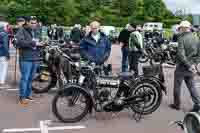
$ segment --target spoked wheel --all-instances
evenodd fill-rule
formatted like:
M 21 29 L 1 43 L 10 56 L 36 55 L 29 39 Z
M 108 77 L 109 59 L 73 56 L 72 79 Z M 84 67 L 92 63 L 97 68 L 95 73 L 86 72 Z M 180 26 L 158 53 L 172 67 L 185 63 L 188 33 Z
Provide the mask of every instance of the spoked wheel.
M 37 73 L 34 77 L 32 83 L 32 89 L 34 93 L 46 93 L 52 88 L 56 86 L 57 80 L 57 76 L 56 78 L 55 74 L 51 74 L 50 72 L 46 71 L 42 71 L 41 73 Z
M 52 104 L 52 110 L 55 116 L 61 121 L 65 123 L 73 123 L 78 122 L 87 115 L 87 114 L 89 110 L 90 104 L 90 100 L 87 95 L 87 94 L 82 91 L 78 89 L 73 86 L 71 87 L 65 88 L 67 91 L 58 92 L 54 98 Z
M 131 109 L 135 112 L 142 115 L 147 115 L 152 113 L 157 110 L 160 105 L 162 101 L 162 94 L 161 89 L 158 88 L 160 87 L 157 83 L 151 82 L 141 82 L 137 84 L 136 85 L 133 89 L 131 94 L 134 96 L 135 95 L 145 95 L 139 99 L 142 102 L 139 102 L 131 106 Z
M 139 62 L 142 63 L 146 63 L 149 59 L 149 58 L 146 54 L 142 54 L 140 58 L 139 57 Z

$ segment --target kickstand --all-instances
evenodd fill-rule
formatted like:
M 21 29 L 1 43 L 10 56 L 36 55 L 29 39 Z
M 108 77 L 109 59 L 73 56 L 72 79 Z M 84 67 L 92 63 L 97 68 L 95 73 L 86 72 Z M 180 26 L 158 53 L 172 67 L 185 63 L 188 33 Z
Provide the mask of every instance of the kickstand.
M 138 113 L 134 112 L 134 115 L 133 113 L 132 117 L 136 122 L 140 122 L 140 121 L 142 117 L 141 113 Z
M 134 112 L 132 116 L 133 120 L 134 118 L 136 122 L 140 122 L 142 118 L 142 113 L 144 112 L 145 104 L 145 102 L 141 112 L 138 113 Z

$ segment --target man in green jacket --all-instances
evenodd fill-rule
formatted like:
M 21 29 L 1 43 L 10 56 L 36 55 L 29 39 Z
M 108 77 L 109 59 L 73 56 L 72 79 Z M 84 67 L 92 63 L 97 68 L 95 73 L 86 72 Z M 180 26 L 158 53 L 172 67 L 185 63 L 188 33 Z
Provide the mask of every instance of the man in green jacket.
M 180 103 L 181 85 L 183 80 L 185 81 L 186 85 L 188 88 L 192 98 L 192 100 L 194 103 L 193 109 L 190 111 L 199 111 L 200 107 L 200 95 L 199 95 L 196 87 L 195 84 L 194 78 L 196 73 L 195 64 L 199 63 L 200 51 L 199 49 L 200 45 L 198 38 L 192 34 L 192 33 L 190 30 L 191 25 L 190 22 L 186 21 L 182 21 L 180 24 L 180 28 L 179 29 L 181 33 L 179 39 L 178 38 L 178 43 L 177 60 L 177 64 L 176 69 L 174 75 L 174 103 L 169 106 L 173 109 L 179 110 L 181 102 Z
M 138 67 L 139 59 L 141 55 L 143 47 L 143 37 L 142 35 L 137 28 L 137 26 L 135 25 L 131 26 L 135 29 L 134 30 L 130 35 L 129 42 L 129 71 L 132 72 L 132 70 L 137 77 L 138 75 Z

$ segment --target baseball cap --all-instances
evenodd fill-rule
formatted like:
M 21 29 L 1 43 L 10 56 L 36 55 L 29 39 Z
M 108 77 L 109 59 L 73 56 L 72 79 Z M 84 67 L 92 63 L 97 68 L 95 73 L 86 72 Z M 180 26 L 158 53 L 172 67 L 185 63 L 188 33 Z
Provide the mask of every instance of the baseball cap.
M 179 28 L 182 27 L 190 28 L 191 27 L 191 23 L 190 22 L 185 20 L 186 21 L 182 21 L 179 26 Z

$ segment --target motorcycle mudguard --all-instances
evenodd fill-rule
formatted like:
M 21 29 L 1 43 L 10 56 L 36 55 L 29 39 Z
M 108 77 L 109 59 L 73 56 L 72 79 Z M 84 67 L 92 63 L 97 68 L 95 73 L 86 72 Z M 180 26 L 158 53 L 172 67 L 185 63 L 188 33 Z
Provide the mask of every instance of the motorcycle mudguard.
M 167 91 L 166 88 L 160 80 L 159 78 L 152 76 L 144 76 L 146 77 L 140 76 L 136 81 L 136 82 L 139 81 L 151 80 L 155 82 L 160 85 L 161 90 L 166 94 L 164 95 L 167 95 Z
M 71 95 L 71 91 L 77 90 L 86 95 L 87 97 L 90 101 L 90 109 L 89 111 L 91 114 L 92 110 L 93 106 L 94 108 L 95 103 L 93 98 L 89 92 L 84 88 L 79 85 L 75 84 L 68 84 L 66 85 L 65 85 L 64 89 L 60 90 L 59 92 L 58 90 L 58 94 L 68 96 L 66 95 Z

